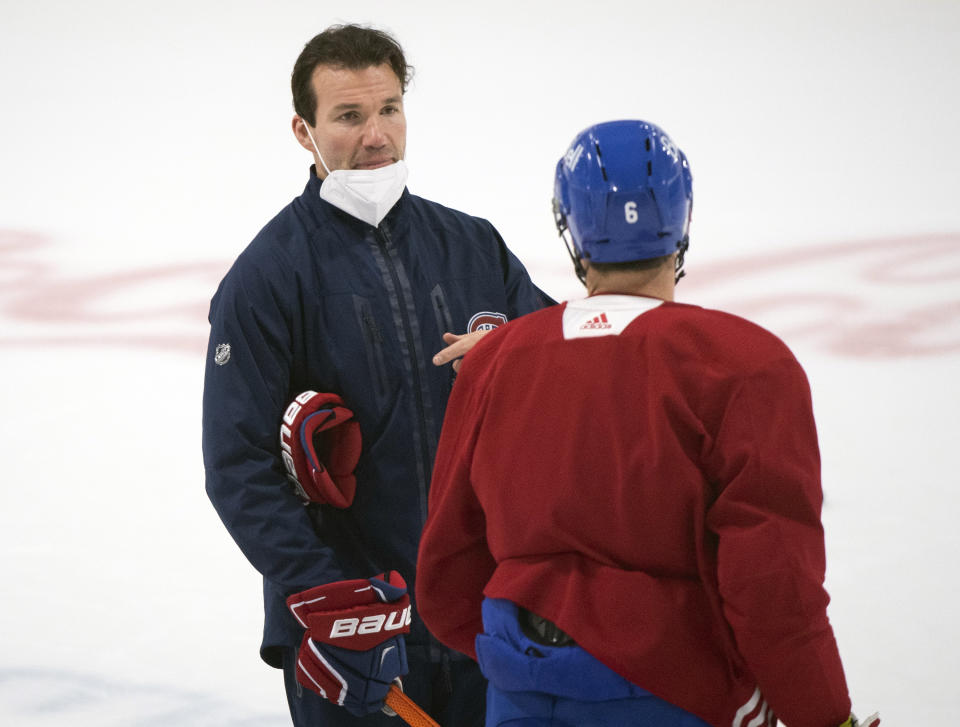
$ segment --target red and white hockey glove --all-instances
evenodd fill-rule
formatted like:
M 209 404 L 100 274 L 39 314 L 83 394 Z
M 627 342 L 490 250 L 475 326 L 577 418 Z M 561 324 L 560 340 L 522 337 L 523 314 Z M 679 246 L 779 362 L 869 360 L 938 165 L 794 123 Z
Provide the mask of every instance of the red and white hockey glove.
M 331 505 L 338 508 L 350 507 L 354 498 L 356 481 L 353 473 L 359 459 L 362 445 L 360 428 L 352 413 L 336 394 L 305 391 L 296 397 L 286 408 L 280 430 L 281 454 L 288 477 L 294 485 L 297 493 L 304 501 Z
M 346 708 L 353 715 L 360 716 L 381 710 L 392 682 L 408 671 L 404 634 L 410 631 L 411 609 L 405 581 L 396 570 L 373 578 L 341 581 L 309 589 L 289 597 L 286 604 L 296 619 L 307 629 L 299 650 L 296 674 L 298 682 L 327 699 Z

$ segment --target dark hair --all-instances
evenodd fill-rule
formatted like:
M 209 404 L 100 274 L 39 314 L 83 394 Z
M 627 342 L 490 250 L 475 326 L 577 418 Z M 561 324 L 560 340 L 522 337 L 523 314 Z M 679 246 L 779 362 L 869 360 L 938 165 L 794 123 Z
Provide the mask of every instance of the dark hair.
M 367 27 L 349 24 L 330 26 L 307 43 L 295 63 L 291 79 L 294 110 L 312 126 L 317 122 L 315 116 L 317 101 L 312 84 L 313 73 L 320 64 L 353 70 L 359 70 L 388 63 L 400 81 L 404 94 L 414 69 L 406 62 L 402 48 L 396 40 L 386 32 Z
M 622 262 L 598 262 L 590 261 L 590 267 L 601 273 L 608 273 L 620 271 L 633 271 L 652 270 L 664 265 L 671 255 L 669 255 L 652 258 Z

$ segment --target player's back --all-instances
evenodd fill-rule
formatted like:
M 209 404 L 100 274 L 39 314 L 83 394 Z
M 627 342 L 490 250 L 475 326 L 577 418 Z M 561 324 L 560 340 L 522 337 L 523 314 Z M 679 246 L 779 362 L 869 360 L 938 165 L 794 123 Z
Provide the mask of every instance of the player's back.
M 798 366 L 787 348 L 772 334 L 740 318 L 698 307 L 631 296 L 597 296 L 523 317 L 503 329 L 495 349 L 482 363 L 488 397 L 476 449 L 474 483 L 487 515 L 491 551 L 497 560 L 574 551 L 615 567 L 684 576 L 697 575 L 696 536 L 714 491 L 704 474 L 730 402 L 745 379 L 778 362 Z

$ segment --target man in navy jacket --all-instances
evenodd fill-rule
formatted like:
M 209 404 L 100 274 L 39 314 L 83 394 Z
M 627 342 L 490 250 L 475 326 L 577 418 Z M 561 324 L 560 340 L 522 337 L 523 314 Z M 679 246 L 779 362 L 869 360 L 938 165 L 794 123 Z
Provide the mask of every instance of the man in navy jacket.
M 321 585 L 398 570 L 413 590 L 418 542 L 425 521 L 432 464 L 454 371 L 431 364 L 432 355 L 455 338 L 451 332 L 479 333 L 508 320 L 550 304 L 490 223 L 415 196 L 406 191 L 403 159 L 406 132 L 402 101 L 409 74 L 400 46 L 383 32 L 354 26 L 333 26 L 309 41 L 293 73 L 294 133 L 316 161 L 303 193 L 271 220 L 237 259 L 212 299 L 203 403 L 203 450 L 208 494 L 231 535 L 264 580 L 265 626 L 261 655 L 271 665 L 284 668 L 293 724 L 397 724 L 379 713 L 359 720 L 341 707 L 301 687 L 295 676 L 298 648 L 305 631 L 286 607 L 288 596 Z M 346 510 L 300 500 L 284 473 L 278 434 L 286 405 L 304 390 L 336 393 L 353 413 L 363 434 L 354 501 Z M 475 665 L 433 640 L 415 616 L 406 643 L 410 672 L 403 680 L 405 691 L 448 725 L 483 724 L 483 681 Z

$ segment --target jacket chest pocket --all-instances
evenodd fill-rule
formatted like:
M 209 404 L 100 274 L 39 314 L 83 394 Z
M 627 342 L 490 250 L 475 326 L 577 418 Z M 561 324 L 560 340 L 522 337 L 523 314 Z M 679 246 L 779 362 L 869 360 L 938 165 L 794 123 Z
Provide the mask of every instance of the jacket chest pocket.
M 439 336 L 437 340 L 437 350 L 447 345 L 442 339 L 442 333 L 449 332 L 458 334 L 464 332 L 453 322 L 453 315 L 441 284 L 438 283 L 431 291 L 431 300 Z M 451 365 L 447 364 L 445 368 L 445 392 L 448 396 L 452 388 L 456 375 Z
M 443 290 L 440 284 L 437 284 L 431 292 L 431 299 L 436 320 L 438 330 L 441 335 L 445 332 L 460 333 L 462 331 L 455 330 L 451 312 Z
M 386 363 L 384 335 L 368 300 L 359 296 L 354 296 L 354 306 L 358 324 L 362 333 L 370 380 L 376 399 L 378 409 L 382 407 L 389 397 L 390 387 Z

